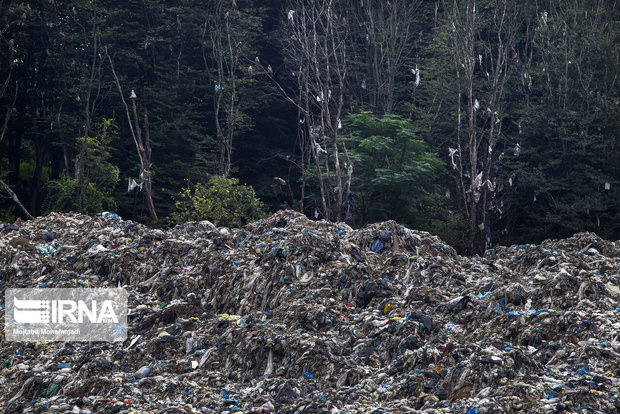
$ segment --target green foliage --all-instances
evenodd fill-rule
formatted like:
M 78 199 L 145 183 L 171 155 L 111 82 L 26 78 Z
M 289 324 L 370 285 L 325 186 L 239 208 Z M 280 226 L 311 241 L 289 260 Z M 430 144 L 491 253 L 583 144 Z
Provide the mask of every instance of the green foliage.
M 34 175 L 35 167 L 35 160 L 31 159 L 31 160 L 20 161 L 19 176 L 25 179 L 32 179 Z M 50 169 L 43 167 L 42 170 L 42 181 L 46 183 L 49 178 Z
M 47 183 L 46 187 L 48 194 L 43 204 L 43 211 L 47 214 L 51 212 L 64 212 L 77 210 L 76 200 L 75 196 L 78 183 L 76 179 L 62 175 L 59 179 L 52 180 Z M 85 185 L 85 189 L 82 212 L 91 215 L 104 211 L 116 211 L 116 204 L 113 198 L 96 187 L 95 183 L 88 181 Z
M 257 197 L 252 187 L 240 184 L 238 179 L 216 175 L 211 177 L 206 184 L 199 183 L 191 188 L 186 188 L 177 195 L 175 203 L 175 209 L 168 218 L 171 224 L 179 224 L 189 221 L 209 220 L 217 226 L 240 227 L 251 221 L 259 219 L 266 215 L 264 204 Z
M 521 76 L 516 78 L 512 86 L 515 91 L 511 114 L 518 129 L 512 128 L 511 147 L 506 150 L 503 171 L 507 215 L 502 224 L 507 231 L 506 242 L 519 242 L 526 239 L 537 242 L 549 237 L 567 237 L 579 231 L 593 231 L 604 237 L 618 238 L 620 215 L 618 208 L 618 183 L 619 171 L 618 134 L 620 111 L 618 104 L 620 93 L 617 82 L 617 58 L 619 51 L 617 35 L 608 20 L 614 16 L 596 5 L 574 3 L 549 11 L 546 21 L 533 16 L 534 34 L 531 40 L 533 63 L 523 67 Z M 605 190 L 605 183 L 610 183 L 610 190 Z M 519 143 L 519 151 L 513 150 Z
M 117 136 L 117 128 L 113 119 L 104 118 L 97 124 L 98 136 L 86 138 L 88 143 L 85 162 L 85 188 L 82 212 L 88 214 L 94 214 L 108 210 L 115 211 L 117 207 L 116 202 L 113 197 L 113 191 L 119 181 L 119 168 L 108 161 L 111 157 L 110 146 Z M 78 189 L 78 180 L 62 175 L 57 179 L 48 181 L 46 185 L 47 195 L 43 203 L 43 211 L 47 213 L 52 212 L 77 211 L 76 196 Z M 75 140 L 79 144 L 83 138 L 79 137 Z
M 0 210 L 0 222 L 11 223 L 15 221 L 18 216 L 18 214 L 16 211 L 16 207 L 13 205 L 4 210 Z
M 433 195 L 425 201 L 429 207 L 426 211 L 431 211 L 430 217 L 425 218 L 427 223 L 424 230 L 438 236 L 444 241 L 456 249 L 461 254 L 469 254 L 473 236 L 467 219 L 459 212 L 451 208 L 450 200 L 438 195 Z
M 98 125 L 98 129 L 99 133 L 97 137 L 88 137 L 88 147 L 85 167 L 86 171 L 86 175 L 93 184 L 105 194 L 111 193 L 118 183 L 120 171 L 118 167 L 109 162 L 111 155 L 111 145 L 118 137 L 118 127 L 115 123 L 114 119 L 103 118 Z M 79 142 L 83 138 L 78 138 Z
M 389 219 L 421 228 L 429 226 L 437 206 L 433 200 L 441 174 L 444 170 L 443 164 L 434 153 L 428 151 L 426 143 L 416 137 L 408 120 L 396 115 L 377 116 L 369 112 L 348 115 L 344 122 L 347 149 L 354 166 L 352 185 L 352 191 L 356 194 L 361 214 L 360 220 L 365 223 Z
M 93 110 L 84 167 L 86 186 L 85 212 L 117 209 L 124 218 L 140 220 L 147 216 L 142 192 L 129 192 L 118 182 L 140 177 L 138 155 L 104 49 L 111 55 L 127 101 L 132 88 L 137 95 L 136 103 L 142 134 L 145 139 L 144 110 L 148 110 L 152 156 L 153 197 L 158 214 L 165 217 L 175 210 L 173 193 L 184 186 L 184 178 L 194 183 L 218 171 L 222 138 L 232 138 L 232 175 L 253 186 L 271 207 L 298 206 L 301 198 L 308 214 L 321 202 L 315 167 L 310 171 L 303 194 L 300 182 L 302 149 L 295 132 L 298 126 L 308 126 L 311 120 L 297 114 L 297 108 L 273 89 L 287 92 L 294 102 L 300 102 L 294 87 L 299 68 L 287 64 L 285 47 L 290 2 L 249 0 L 196 1 L 112 2 L 67 0 L 60 2 L 8 2 L 0 11 L 0 117 L 11 114 L 0 148 L 0 174 L 31 213 L 75 209 L 74 161 L 80 150 L 85 124 L 85 107 L 93 57 L 95 68 L 89 106 Z M 489 218 L 483 225 L 493 244 L 534 241 L 589 230 L 611 239 L 620 238 L 620 92 L 617 65 L 620 10 L 614 2 L 547 1 L 508 2 L 507 17 L 518 12 L 514 42 L 508 47 L 510 58 L 502 72 L 508 76 L 497 114 L 501 127 L 492 156 L 497 161 L 488 172 L 494 193 L 485 207 Z M 342 130 L 353 165 L 354 225 L 388 218 L 435 233 L 457 248 L 468 245 L 471 229 L 462 224 L 472 192 L 456 184 L 448 148 L 456 148 L 459 131 L 462 145 L 453 160 L 464 165 L 467 177 L 472 166 L 459 158 L 471 152 L 467 138 L 467 118 L 462 76 L 452 48 L 451 8 L 464 2 L 413 2 L 399 1 L 352 4 L 339 0 L 335 4 L 348 24 L 346 104 L 340 117 L 347 130 Z M 488 102 L 497 55 L 497 22 L 488 18 L 501 2 L 477 0 L 476 8 L 480 19 L 473 45 L 475 61 L 472 97 L 481 103 L 474 117 L 479 134 L 490 127 Z M 178 221 L 192 219 L 194 186 L 185 200 L 185 211 L 174 211 Z M 8 220 L 17 212 L 11 199 L 0 197 L 0 212 Z M 409 119 L 362 114 L 346 115 L 365 108 L 378 113 L 393 112 Z M 369 32 L 364 24 L 370 5 L 378 12 Z M 327 182 L 336 182 L 333 167 L 321 177 Z M 395 40 L 408 37 L 401 55 Z M 229 32 L 237 61 L 230 61 Z M 274 185 L 273 177 L 283 177 L 288 186 Z M 432 153 L 437 153 L 449 166 L 447 171 Z M 322 165 L 336 161 L 320 153 Z M 308 146 L 315 137 L 300 136 Z M 340 151 L 341 166 L 347 160 L 344 151 Z M 420 69 L 420 84 L 412 70 Z M 224 133 L 218 135 L 217 118 Z M 453 197 L 443 197 L 448 187 Z M 412 16 L 401 11 L 415 9 Z

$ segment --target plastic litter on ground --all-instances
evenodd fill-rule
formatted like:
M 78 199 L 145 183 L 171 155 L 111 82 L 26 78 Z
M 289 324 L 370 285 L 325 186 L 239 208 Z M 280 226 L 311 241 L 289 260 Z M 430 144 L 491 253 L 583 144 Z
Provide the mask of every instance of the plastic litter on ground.
M 126 342 L 19 343 L 0 338 L 0 409 L 6 412 L 133 413 L 541 413 L 557 412 L 602 413 L 620 412 L 620 251 L 618 244 L 584 232 L 567 239 L 489 249 L 484 256 L 464 257 L 430 233 L 410 230 L 390 220 L 354 230 L 345 224 L 310 220 L 294 211 L 282 211 L 239 229 L 217 228 L 207 221 L 187 223 L 166 231 L 151 229 L 108 212 L 94 216 L 56 213 L 17 225 L 0 224 L 0 288 L 123 287 L 129 292 L 129 328 Z M 0 316 L 4 335 L 4 299 L 1 295 Z

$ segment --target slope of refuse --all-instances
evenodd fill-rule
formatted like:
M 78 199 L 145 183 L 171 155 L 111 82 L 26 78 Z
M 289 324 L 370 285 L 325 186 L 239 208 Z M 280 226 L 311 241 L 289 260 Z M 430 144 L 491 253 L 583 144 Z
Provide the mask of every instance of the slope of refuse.
M 602 413 L 620 412 L 620 245 L 583 232 L 567 239 L 490 249 L 484 256 L 464 257 L 434 236 L 387 221 L 354 230 L 345 224 L 311 220 L 294 211 L 282 211 L 239 229 L 217 228 L 207 221 L 186 223 L 167 231 L 152 229 L 108 213 L 96 215 L 54 214 L 18 225 L 0 224 L 0 288 L 123 287 L 129 292 L 129 328 L 126 342 L 23 343 L 0 340 L 0 412 L 137 413 L 536 413 L 559 412 Z M 4 298 L 2 294 L 0 316 L 4 328 Z

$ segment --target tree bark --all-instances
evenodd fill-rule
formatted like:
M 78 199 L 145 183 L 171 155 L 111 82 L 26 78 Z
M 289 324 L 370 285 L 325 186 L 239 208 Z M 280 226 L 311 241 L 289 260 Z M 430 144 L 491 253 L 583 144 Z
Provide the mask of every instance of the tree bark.
M 17 196 L 12 190 L 4 181 L 5 180 L 0 179 L 0 187 L 6 192 L 7 192 L 12 199 L 17 205 L 27 218 L 32 220 L 34 218 L 29 212 L 22 204 Z
M 452 27 L 453 56 L 457 74 L 456 81 L 458 85 L 458 110 L 457 141 L 459 161 L 457 183 L 464 212 L 468 220 L 472 238 L 471 247 L 472 253 L 481 253 L 488 247 L 489 221 L 489 213 L 495 194 L 495 188 L 493 172 L 498 158 L 495 154 L 495 146 L 500 138 L 503 89 L 507 79 L 509 52 L 513 46 L 516 29 L 517 12 L 511 13 L 510 22 L 507 18 L 508 1 L 504 0 L 497 3 L 493 9 L 476 10 L 476 0 L 467 0 L 463 2 L 453 1 L 452 12 L 449 22 Z M 463 154 L 461 144 L 461 93 L 465 94 L 466 102 L 465 109 L 467 117 L 467 154 Z M 486 68 L 486 83 L 483 88 L 474 84 L 476 66 L 480 65 L 482 70 L 483 60 L 491 62 Z M 497 37 L 494 41 L 490 39 L 476 40 L 482 30 L 494 31 Z M 484 45 L 484 55 L 476 51 L 477 41 Z M 493 23 L 484 28 L 485 19 Z M 479 17 L 483 13 L 494 14 Z
M 90 71 L 90 76 L 86 92 L 84 107 L 84 133 L 79 154 L 75 162 L 75 177 L 77 181 L 77 186 L 76 203 L 78 211 L 82 211 L 85 192 L 85 158 L 87 154 L 88 138 L 92 124 L 92 118 L 95 106 L 93 101 L 91 106 L 92 92 L 95 78 L 98 50 L 98 43 L 97 28 L 94 23 L 92 28 L 93 42 L 93 52 Z
M 0 186 L 11 198 L 28 219 L 35 219 L 23 205 L 20 201 L 18 197 L 4 180 L 0 179 Z M 1 131 L 0 132 L 0 144 L 5 136 L 8 129 L 9 120 L 13 112 L 15 105 L 17 97 L 18 89 L 18 84 L 16 81 L 15 86 L 15 92 L 11 106 L 7 109 Z M 9 72 L 7 76 L 7 80 L 3 86 L 1 96 L 3 95 L 6 90 L 10 80 L 12 66 L 9 66 Z
M 132 101 L 134 119 L 133 123 L 130 115 L 129 108 L 124 97 L 120 82 L 115 70 L 113 62 L 106 47 L 105 53 L 109 61 L 115 82 L 120 95 L 121 101 L 124 107 L 136 149 L 140 162 L 140 174 L 148 189 L 145 193 L 147 206 L 151 220 L 155 223 L 158 219 L 152 198 L 151 175 L 151 158 L 150 135 L 148 129 L 148 119 L 145 110 L 145 127 L 147 128 L 146 135 L 146 149 L 142 139 L 141 130 L 139 126 L 137 111 L 135 100 L 137 99 L 135 95 L 131 97 Z
M 145 183 L 145 192 L 148 210 L 150 216 L 153 221 L 157 221 L 158 220 L 153 201 L 152 196 L 152 187 L 150 167 L 151 154 L 150 137 L 150 128 L 148 118 L 147 110 L 145 108 L 144 117 L 145 139 L 145 158 L 148 162 L 149 170 L 145 171 L 145 175 L 144 179 Z M 134 112 L 135 110 L 135 99 L 134 101 Z

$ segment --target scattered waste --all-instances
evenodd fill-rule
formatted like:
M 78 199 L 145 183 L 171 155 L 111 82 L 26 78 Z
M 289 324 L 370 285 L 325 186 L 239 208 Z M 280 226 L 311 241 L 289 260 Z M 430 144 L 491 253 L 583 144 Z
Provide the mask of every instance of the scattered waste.
M 484 256 L 464 257 L 436 237 L 389 221 L 354 230 L 345 224 L 310 220 L 297 212 L 283 211 L 239 229 L 218 228 L 206 221 L 184 223 L 167 231 L 149 228 L 107 212 L 93 217 L 77 214 L 53 214 L 17 225 L 0 224 L 0 288 L 123 287 L 129 292 L 129 328 L 126 342 L 20 343 L 0 339 L 0 412 L 151 413 L 478 413 L 551 412 L 608 413 L 620 411 L 620 250 L 617 244 L 587 232 L 567 239 L 489 249 Z M 4 329 L 4 294 L 0 299 L 0 318 Z

